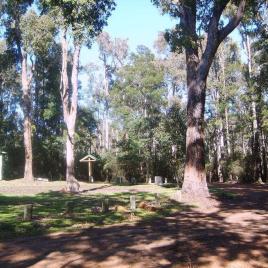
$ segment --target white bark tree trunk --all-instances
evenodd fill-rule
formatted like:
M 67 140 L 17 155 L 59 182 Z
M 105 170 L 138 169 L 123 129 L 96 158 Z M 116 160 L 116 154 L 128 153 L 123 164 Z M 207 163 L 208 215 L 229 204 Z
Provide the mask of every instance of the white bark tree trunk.
M 75 133 L 75 126 L 77 114 L 78 98 L 78 75 L 79 69 L 80 45 L 75 45 L 72 60 L 72 69 L 71 82 L 72 90 L 70 90 L 69 85 L 69 79 L 67 70 L 68 62 L 68 45 L 66 35 L 66 29 L 63 33 L 61 42 L 62 48 L 62 61 L 61 84 L 61 95 L 63 107 L 64 123 L 65 121 L 67 131 L 66 146 L 66 174 L 67 190 L 71 192 L 75 192 L 79 191 L 80 186 L 78 182 L 75 177 L 74 166 L 74 155 Z
M 31 78 L 28 78 L 27 58 L 27 54 L 26 52 L 22 50 L 21 55 L 21 78 L 23 95 L 22 100 L 22 108 L 24 116 L 24 123 L 23 121 L 24 129 L 24 141 L 25 157 L 24 178 L 30 180 L 34 179 L 33 174 L 33 168 L 32 164 L 33 160 L 32 151 L 32 132 L 31 115 L 32 103 L 30 86 Z
M 253 135 L 252 150 L 252 154 L 254 158 L 254 180 L 257 181 L 262 181 L 261 175 L 262 171 L 261 162 L 260 141 L 260 135 L 259 126 L 257 118 L 256 98 L 256 94 L 255 92 L 251 92 L 251 101 L 252 117 Z M 247 63 L 248 67 L 249 79 L 248 84 L 250 91 L 253 91 L 254 89 L 252 85 L 252 81 L 253 63 L 251 46 L 251 42 L 250 37 L 246 34 L 245 40 L 245 44 L 247 56 Z

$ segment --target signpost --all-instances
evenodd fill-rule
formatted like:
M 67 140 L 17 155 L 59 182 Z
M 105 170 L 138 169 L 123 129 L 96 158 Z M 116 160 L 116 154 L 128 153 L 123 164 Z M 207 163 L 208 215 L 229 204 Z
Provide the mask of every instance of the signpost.
M 93 183 L 94 182 L 93 175 L 92 165 L 94 161 L 95 162 L 97 159 L 97 158 L 90 154 L 88 154 L 88 155 L 81 159 L 80 158 L 80 162 L 84 162 L 88 163 L 88 170 L 89 182 Z

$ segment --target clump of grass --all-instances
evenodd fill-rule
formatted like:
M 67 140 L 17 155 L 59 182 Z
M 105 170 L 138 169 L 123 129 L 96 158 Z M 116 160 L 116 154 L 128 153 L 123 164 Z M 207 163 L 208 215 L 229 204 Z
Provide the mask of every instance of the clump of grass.
M 237 194 L 230 192 L 224 190 L 219 188 L 212 188 L 211 187 L 210 192 L 213 194 L 217 197 L 221 199 L 236 199 L 234 198 L 238 195 Z

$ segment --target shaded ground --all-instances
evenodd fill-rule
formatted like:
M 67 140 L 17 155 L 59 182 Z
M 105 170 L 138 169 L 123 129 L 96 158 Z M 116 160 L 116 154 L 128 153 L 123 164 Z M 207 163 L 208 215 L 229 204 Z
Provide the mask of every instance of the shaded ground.
M 213 190 L 219 198 L 219 207 L 210 212 L 194 210 L 183 211 L 171 217 L 127 224 L 113 225 L 105 227 L 94 227 L 75 233 L 51 235 L 40 237 L 21 239 L 0 243 L 0 267 L 104 267 L 145 267 L 195 267 L 262 268 L 268 267 L 268 186 L 217 185 L 217 189 Z M 227 190 L 230 194 L 225 194 Z

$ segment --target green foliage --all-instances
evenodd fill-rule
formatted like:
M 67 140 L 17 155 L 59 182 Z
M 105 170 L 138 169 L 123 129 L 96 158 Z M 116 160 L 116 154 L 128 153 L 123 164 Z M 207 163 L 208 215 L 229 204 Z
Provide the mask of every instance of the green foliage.
M 22 43 L 26 51 L 30 54 L 38 54 L 40 55 L 45 53 L 48 49 L 53 41 L 55 30 L 55 25 L 53 19 L 48 15 L 44 15 L 38 16 L 35 11 L 29 10 L 26 14 L 22 16 L 20 24 Z
M 111 169 L 117 170 L 115 173 L 128 179 L 134 177 L 139 180 L 144 181 L 149 176 L 160 175 L 172 178 L 178 177 L 178 171 L 180 174 L 184 156 L 185 136 L 185 111 L 180 104 L 175 102 L 172 106 L 168 107 L 165 94 L 166 89 L 165 74 L 163 67 L 147 47 L 139 46 L 136 54 L 132 54 L 130 58 L 130 63 L 120 69 L 117 75 L 117 79 L 111 91 L 111 106 L 114 116 L 117 120 L 117 126 L 120 132 L 120 137 L 116 145 L 116 154 L 112 156 L 113 161 L 108 163 L 113 163 Z M 177 148 L 175 154 L 172 153 L 172 145 Z
M 174 28 L 170 30 L 167 30 L 165 36 L 173 51 L 182 51 L 183 48 L 191 48 L 196 49 L 200 47 L 200 43 L 204 38 L 204 33 L 208 33 L 209 27 L 211 23 L 212 19 L 217 19 L 217 27 L 219 30 L 226 26 L 226 20 L 232 20 L 233 16 L 236 14 L 240 1 L 217 1 L 213 0 L 197 1 L 190 0 L 186 1 L 176 0 L 151 0 L 151 2 L 157 6 L 161 10 L 163 14 L 167 14 L 176 19 L 180 18 L 180 23 L 176 24 Z M 260 13 L 266 8 L 266 4 L 265 0 L 258 1 L 256 0 L 246 1 L 245 12 L 243 18 L 243 22 L 252 26 L 254 24 L 258 25 L 259 21 L 257 18 Z M 196 19 L 196 22 L 192 21 L 194 29 L 187 28 L 183 17 L 184 13 L 183 8 L 186 7 L 192 17 L 191 20 Z M 218 11 L 223 7 L 224 11 L 222 16 L 216 17 L 219 15 L 214 11 Z M 193 12 L 197 13 L 193 16 Z M 189 18 L 185 19 L 189 21 Z
M 71 26 L 72 33 L 74 38 L 74 42 L 81 44 L 85 42 L 87 45 L 91 45 L 92 40 L 91 39 L 98 35 L 106 24 L 108 18 L 111 14 L 115 7 L 115 2 L 111 0 L 61 0 L 41 0 L 42 5 L 45 11 L 49 11 L 48 10 L 59 16 L 58 20 L 63 28 L 67 29 Z

